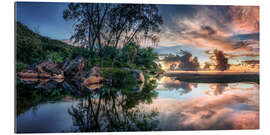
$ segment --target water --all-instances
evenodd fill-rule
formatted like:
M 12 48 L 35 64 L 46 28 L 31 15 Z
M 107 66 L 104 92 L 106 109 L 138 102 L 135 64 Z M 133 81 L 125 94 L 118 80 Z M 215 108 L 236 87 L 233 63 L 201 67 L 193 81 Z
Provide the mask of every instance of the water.
M 143 131 L 154 130 L 158 131 L 197 130 L 226 129 L 259 129 L 259 84 L 252 82 L 226 83 L 191 83 L 178 81 L 174 78 L 164 77 L 155 82 L 153 81 L 147 81 L 143 87 L 123 87 L 113 88 L 104 86 L 100 92 L 83 97 L 65 96 L 58 99 L 44 101 L 35 103 L 34 105 L 25 109 L 18 114 L 16 120 L 17 132 L 87 132 L 110 131 Z

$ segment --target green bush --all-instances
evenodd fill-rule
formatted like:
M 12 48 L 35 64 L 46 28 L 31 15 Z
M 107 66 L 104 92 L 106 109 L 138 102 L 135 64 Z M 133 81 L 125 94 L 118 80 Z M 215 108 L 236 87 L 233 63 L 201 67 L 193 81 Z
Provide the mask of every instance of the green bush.
M 16 71 L 19 72 L 28 67 L 28 64 L 22 63 L 24 62 L 17 61 L 16 64 Z
M 50 61 L 59 62 L 57 63 L 62 63 L 64 61 L 64 57 L 62 57 L 59 53 L 51 51 L 47 51 L 47 53 L 46 60 Z
M 102 71 L 103 75 L 105 78 L 106 79 L 110 79 L 112 80 L 114 84 L 126 84 L 135 83 L 135 79 L 132 75 L 130 71 L 121 69 L 122 68 L 103 68 Z

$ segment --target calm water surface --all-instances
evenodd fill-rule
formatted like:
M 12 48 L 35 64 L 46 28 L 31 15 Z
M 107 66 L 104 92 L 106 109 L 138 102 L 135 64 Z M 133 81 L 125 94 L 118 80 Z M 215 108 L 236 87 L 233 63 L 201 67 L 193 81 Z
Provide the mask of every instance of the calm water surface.
M 134 131 L 157 130 L 167 131 L 184 130 L 228 129 L 259 129 L 259 84 L 251 82 L 231 83 L 191 83 L 179 81 L 173 78 L 163 77 L 154 84 L 146 84 L 142 87 L 129 88 L 131 91 L 126 88 L 116 88 L 104 87 L 104 91 L 85 97 L 79 98 L 67 96 L 55 101 L 46 101 L 33 106 L 18 114 L 16 120 L 17 132 L 62 132 L 117 131 Z

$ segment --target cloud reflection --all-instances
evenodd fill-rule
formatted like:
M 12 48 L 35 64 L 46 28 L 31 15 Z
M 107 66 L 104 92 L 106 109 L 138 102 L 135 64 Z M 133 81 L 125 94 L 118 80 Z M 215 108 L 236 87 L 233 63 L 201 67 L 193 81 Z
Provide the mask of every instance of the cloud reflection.
M 157 108 L 160 114 L 160 127 L 169 130 L 191 130 L 198 129 L 196 130 L 213 129 L 259 129 L 259 92 L 257 84 L 249 83 L 222 84 L 216 83 L 214 84 L 209 84 L 210 90 L 206 90 L 205 94 L 197 98 L 179 99 L 161 98 L 154 100 L 153 104 L 149 105 L 148 104 L 148 108 Z M 175 85 L 182 85 L 178 81 Z M 199 89 L 201 87 L 199 83 L 198 85 Z
M 193 88 L 197 88 L 197 83 L 190 83 L 182 81 L 176 80 L 173 78 L 167 77 L 163 77 L 161 81 L 158 83 L 161 84 L 164 88 L 162 89 L 171 90 L 175 90 L 179 91 L 179 95 L 183 95 L 188 93 L 192 91 Z

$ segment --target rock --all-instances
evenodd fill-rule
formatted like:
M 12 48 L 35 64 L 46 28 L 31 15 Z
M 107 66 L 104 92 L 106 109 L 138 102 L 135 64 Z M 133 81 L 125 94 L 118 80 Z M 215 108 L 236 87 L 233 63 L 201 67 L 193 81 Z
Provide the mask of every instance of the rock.
M 23 70 L 22 72 L 18 72 L 17 75 L 19 78 L 38 78 L 39 76 L 38 72 L 31 70 Z
M 80 56 L 79 56 L 74 59 L 73 60 L 65 59 L 62 65 L 62 69 L 63 69 L 65 75 L 70 76 L 74 76 L 75 74 L 83 69 L 85 65 L 84 58 Z
M 42 73 L 46 73 L 57 74 L 61 74 L 62 72 L 62 70 L 60 69 L 58 64 L 54 62 L 46 61 L 43 62 L 35 66 L 34 69 L 38 70 L 37 71 L 37 72 Z
M 84 81 L 85 86 L 86 85 L 100 83 L 103 79 L 102 75 L 99 68 L 95 67 L 91 68 L 87 75 L 87 77 Z
M 72 79 L 72 81 L 76 84 L 79 89 L 83 89 L 86 88 L 90 89 L 91 88 L 90 85 L 95 84 L 101 83 L 103 80 L 102 74 L 101 73 L 99 69 L 100 68 L 94 67 L 92 68 L 91 68 L 89 72 L 81 71 L 76 74 Z
M 91 85 L 87 85 L 86 87 L 91 90 L 94 90 L 99 89 L 104 86 L 102 85 L 104 84 L 89 84 Z
M 136 80 L 136 82 L 140 83 L 144 83 L 144 76 L 142 71 L 141 70 L 129 69 L 131 73 Z
M 65 58 L 63 63 L 62 63 L 61 67 L 63 70 L 66 66 L 67 68 L 68 63 L 69 65 L 70 59 L 69 58 Z
M 21 72 L 17 73 L 17 76 L 20 78 L 45 78 L 56 79 L 60 79 L 64 78 L 64 73 L 60 68 L 60 67 L 57 63 L 48 61 L 43 61 L 45 62 L 39 62 L 29 66 L 29 67 Z

